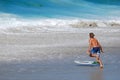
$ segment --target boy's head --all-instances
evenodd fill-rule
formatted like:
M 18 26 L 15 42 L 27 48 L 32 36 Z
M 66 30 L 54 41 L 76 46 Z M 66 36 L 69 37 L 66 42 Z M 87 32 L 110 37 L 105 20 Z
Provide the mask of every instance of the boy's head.
M 92 38 L 94 38 L 95 34 L 94 36 L 94 33 L 89 33 L 89 37 Z

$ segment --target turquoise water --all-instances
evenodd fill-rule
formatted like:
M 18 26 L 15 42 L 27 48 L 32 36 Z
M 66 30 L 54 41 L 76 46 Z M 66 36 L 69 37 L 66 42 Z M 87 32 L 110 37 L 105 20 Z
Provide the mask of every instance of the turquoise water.
M 32 17 L 36 18 L 41 17 L 53 18 L 70 17 L 89 18 L 96 18 L 119 17 L 120 15 L 120 0 L 28 0 L 30 1 L 26 0 L 0 0 L 0 12 L 3 13 L 7 13 L 16 15 L 26 17 Z
M 2 32 L 22 32 L 26 31 L 31 32 L 38 32 L 57 31 L 71 31 L 75 32 L 80 30 L 78 29 L 74 29 L 77 27 L 92 27 L 88 25 L 92 25 L 94 27 L 108 27 L 107 29 L 107 30 L 110 29 L 109 27 L 118 26 L 120 26 L 120 0 L 28 0 L 0 0 L 0 30 Z M 1 28 L 7 28 L 7 31 L 3 30 L 1 30 Z M 29 28 L 31 29 L 28 29 Z

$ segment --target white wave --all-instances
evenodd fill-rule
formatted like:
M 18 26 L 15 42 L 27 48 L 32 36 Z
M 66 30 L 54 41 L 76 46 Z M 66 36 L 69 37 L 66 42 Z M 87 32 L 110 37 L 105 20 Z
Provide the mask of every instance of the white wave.
M 106 27 L 109 29 L 109 27 L 120 27 L 120 20 L 113 19 L 111 20 L 97 20 L 81 19 L 75 18 L 67 19 L 63 19 L 49 18 L 33 19 L 28 19 L 22 18 L 18 16 L 10 14 L 6 14 L 2 13 L 1 15 L 0 13 L 0 29 L 5 32 L 11 32 L 15 33 L 24 32 L 41 32 L 56 31 L 56 32 L 60 31 L 75 32 L 81 30 L 79 29 L 90 28 L 102 28 L 103 26 L 103 30 L 105 26 Z

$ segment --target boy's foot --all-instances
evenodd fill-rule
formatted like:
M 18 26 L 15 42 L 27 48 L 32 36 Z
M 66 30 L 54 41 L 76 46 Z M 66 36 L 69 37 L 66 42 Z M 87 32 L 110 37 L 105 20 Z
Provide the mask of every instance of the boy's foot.
M 103 65 L 100 65 L 100 68 L 103 69 Z

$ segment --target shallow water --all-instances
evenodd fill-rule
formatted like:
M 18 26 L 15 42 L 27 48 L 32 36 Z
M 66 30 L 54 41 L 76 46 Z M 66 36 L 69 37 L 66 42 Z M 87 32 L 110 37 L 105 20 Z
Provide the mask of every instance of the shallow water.
M 87 28 L 88 32 L 77 32 L 71 32 L 73 33 L 67 32 L 60 32 L 32 33 L 1 33 L 0 36 L 0 80 L 51 80 L 79 80 L 77 79 L 86 80 L 116 80 L 120 79 L 119 75 L 120 73 L 119 66 L 120 68 L 120 53 L 119 55 L 120 49 L 120 45 L 119 41 L 120 41 L 119 35 L 120 37 L 119 31 L 115 32 L 106 32 L 102 31 L 104 28 L 101 30 L 96 31 L 94 28 L 90 30 Z M 95 60 L 94 58 L 90 58 L 86 53 L 87 48 L 88 44 L 88 33 L 89 32 L 92 32 L 91 31 L 95 32 L 97 38 L 97 40 L 98 38 L 102 45 L 104 50 L 104 54 L 100 54 L 104 64 L 104 69 L 102 70 L 97 66 L 92 67 L 90 66 L 79 66 L 74 63 L 74 59 L 75 60 L 79 58 L 79 60 Z M 80 30 L 84 30 L 84 28 L 82 29 Z M 117 30 L 116 27 L 115 30 Z
M 37 60 L 19 61 L 4 62 L 0 62 L 0 79 L 3 80 L 37 80 L 76 80 L 80 79 L 85 80 L 116 80 L 120 79 L 119 72 L 120 74 L 119 66 L 120 68 L 120 60 L 119 55 L 120 57 L 119 50 L 120 52 L 119 48 L 103 48 L 105 49 L 105 53 L 102 55 L 102 59 L 104 64 L 104 69 L 100 69 L 99 66 L 92 66 L 94 67 L 88 66 L 79 66 L 77 65 L 73 62 L 76 58 L 76 56 L 79 56 L 82 61 L 83 56 L 84 58 L 84 60 L 88 60 L 89 57 L 86 54 L 82 53 L 83 54 L 78 53 L 62 59 L 42 60 L 44 61 Z M 87 48 L 83 48 L 83 50 L 85 49 Z

